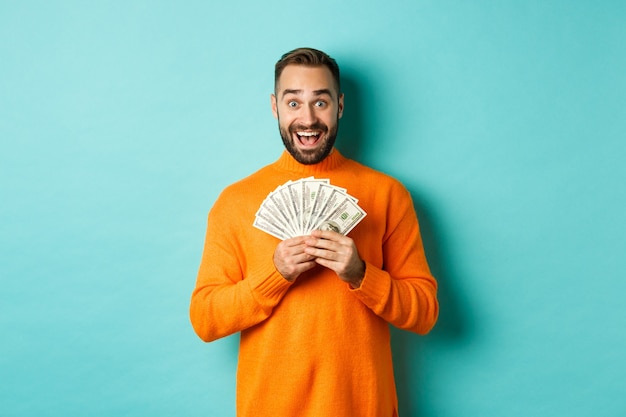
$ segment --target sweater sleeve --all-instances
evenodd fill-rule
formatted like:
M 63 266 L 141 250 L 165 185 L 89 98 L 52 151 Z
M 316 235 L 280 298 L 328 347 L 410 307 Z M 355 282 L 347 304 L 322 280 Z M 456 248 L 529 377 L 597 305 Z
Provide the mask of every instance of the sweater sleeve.
M 270 316 L 274 307 L 279 303 L 291 284 L 276 271 L 271 256 L 267 256 L 267 262 L 255 263 L 254 270 L 246 270 L 245 275 L 242 267 L 243 249 L 238 236 L 244 236 L 246 231 L 242 229 L 248 226 L 231 220 L 236 217 L 237 202 L 233 204 L 219 199 L 209 213 L 205 243 L 195 288 L 192 294 L 190 306 L 190 317 L 193 328 L 201 339 L 208 342 L 243 330 L 261 322 Z
M 387 230 L 383 244 L 384 265 L 381 269 L 366 260 L 366 273 L 360 288 L 352 291 L 358 298 L 376 314 L 396 327 L 422 334 L 429 333 L 437 320 L 439 309 L 437 298 L 437 282 L 430 272 L 424 251 L 417 218 L 410 195 L 407 190 L 402 187 L 394 192 L 387 210 Z

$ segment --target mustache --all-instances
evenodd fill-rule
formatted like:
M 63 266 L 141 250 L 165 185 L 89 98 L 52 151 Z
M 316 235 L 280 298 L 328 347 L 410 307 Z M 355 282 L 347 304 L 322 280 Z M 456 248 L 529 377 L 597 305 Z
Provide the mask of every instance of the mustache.
M 321 123 L 317 122 L 310 125 L 306 125 L 300 124 L 291 126 L 289 130 L 290 130 L 290 132 L 306 130 L 319 130 L 323 132 L 328 132 L 328 127 Z

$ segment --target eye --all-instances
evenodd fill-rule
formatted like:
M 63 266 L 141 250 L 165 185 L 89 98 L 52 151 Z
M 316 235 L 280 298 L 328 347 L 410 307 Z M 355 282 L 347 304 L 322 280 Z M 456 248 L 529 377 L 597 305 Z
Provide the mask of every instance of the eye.
M 315 103 L 316 108 L 317 107 L 318 107 L 322 108 L 326 106 L 326 102 L 322 100 L 320 100 Z
M 298 104 L 296 101 L 292 100 L 287 103 L 288 108 L 289 107 L 291 108 L 295 108 L 299 105 Z

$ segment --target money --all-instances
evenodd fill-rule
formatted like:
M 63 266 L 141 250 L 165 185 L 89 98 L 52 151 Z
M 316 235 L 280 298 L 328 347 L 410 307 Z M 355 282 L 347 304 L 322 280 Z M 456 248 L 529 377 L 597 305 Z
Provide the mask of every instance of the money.
M 332 185 L 328 179 L 317 179 L 312 176 L 294 181 L 289 181 L 279 186 L 266 197 L 257 211 L 253 226 L 279 239 L 283 240 L 297 236 L 308 235 L 314 230 L 331 230 L 346 235 L 366 216 L 366 212 L 358 205 L 358 200 L 347 193 L 346 189 Z

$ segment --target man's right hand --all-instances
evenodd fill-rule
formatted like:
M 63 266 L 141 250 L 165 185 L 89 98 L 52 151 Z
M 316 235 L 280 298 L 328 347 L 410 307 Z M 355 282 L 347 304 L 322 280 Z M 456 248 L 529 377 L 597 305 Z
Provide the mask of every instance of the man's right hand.
M 306 246 L 305 241 L 308 237 L 306 236 L 300 236 L 284 240 L 278 244 L 274 253 L 273 260 L 275 266 L 279 273 L 287 280 L 292 282 L 301 274 L 306 271 L 311 269 L 316 266 L 315 257 L 304 252 Z

